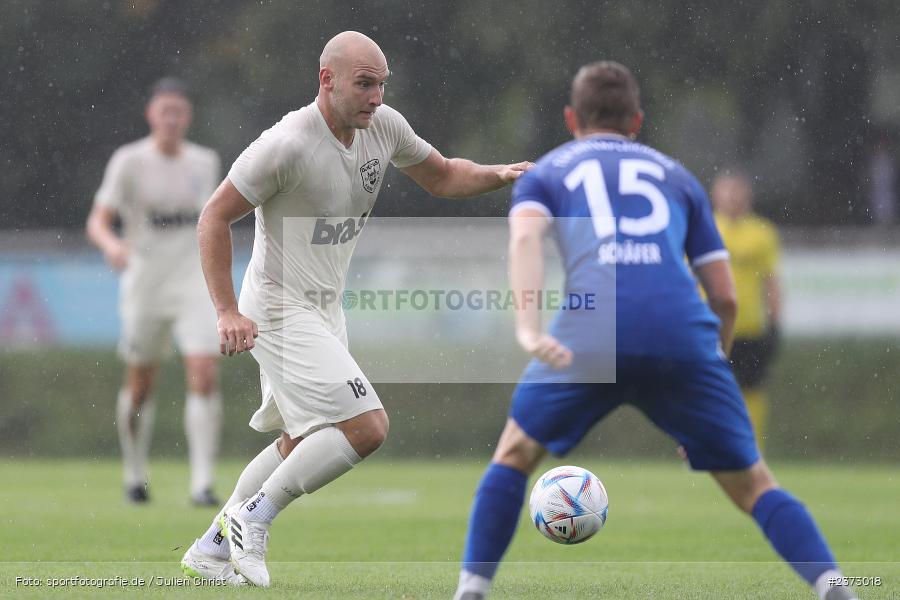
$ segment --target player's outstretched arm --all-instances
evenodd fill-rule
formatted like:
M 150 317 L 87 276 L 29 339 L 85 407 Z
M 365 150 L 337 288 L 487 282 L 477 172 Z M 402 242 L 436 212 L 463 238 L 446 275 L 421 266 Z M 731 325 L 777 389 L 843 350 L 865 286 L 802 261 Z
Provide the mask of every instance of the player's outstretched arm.
M 499 189 L 510 184 L 534 164 L 528 161 L 505 165 L 481 165 L 465 159 L 457 158 L 449 159 L 433 148 L 428 157 L 423 162 L 400 169 L 432 195 L 447 198 L 468 198 Z
M 544 276 L 543 237 L 549 222 L 544 214 L 534 209 L 526 208 L 515 212 L 510 218 L 509 268 L 511 288 L 516 300 L 515 323 L 517 341 L 526 352 L 556 368 L 565 368 L 571 364 L 573 356 L 571 351 L 555 338 L 542 332 L 541 318 L 538 297 L 542 292 Z
M 218 320 L 217 326 L 220 339 L 220 353 L 230 355 L 252 349 L 258 333 L 256 323 L 239 313 L 232 280 L 232 247 L 231 224 L 252 211 L 254 207 L 240 194 L 227 177 L 217 189 L 201 213 L 197 228 L 201 262 L 210 295 L 217 312 Z
M 106 206 L 95 204 L 90 213 L 86 225 L 86 234 L 90 241 L 102 251 L 107 262 L 111 267 L 117 270 L 122 270 L 127 266 L 128 258 L 128 246 L 125 241 L 116 234 L 113 227 L 117 214 L 114 208 Z
M 729 261 L 723 259 L 707 263 L 697 267 L 695 271 L 702 287 L 708 298 L 710 307 L 720 320 L 720 340 L 723 351 L 730 356 L 734 333 L 734 329 L 737 312 L 737 299 L 734 281 Z

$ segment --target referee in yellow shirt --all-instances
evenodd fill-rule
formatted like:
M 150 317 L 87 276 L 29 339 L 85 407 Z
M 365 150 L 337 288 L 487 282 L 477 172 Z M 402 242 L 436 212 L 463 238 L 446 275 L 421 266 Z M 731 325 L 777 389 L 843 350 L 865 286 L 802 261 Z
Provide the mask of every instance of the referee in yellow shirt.
M 736 378 L 740 386 L 761 448 L 764 444 L 768 411 L 768 399 L 764 389 L 768 368 L 777 348 L 781 303 L 781 290 L 777 273 L 780 249 L 778 234 L 773 225 L 752 211 L 752 184 L 748 175 L 731 169 L 718 176 L 712 185 L 712 200 L 717 224 L 729 253 L 737 290 L 738 310 L 731 359 Z

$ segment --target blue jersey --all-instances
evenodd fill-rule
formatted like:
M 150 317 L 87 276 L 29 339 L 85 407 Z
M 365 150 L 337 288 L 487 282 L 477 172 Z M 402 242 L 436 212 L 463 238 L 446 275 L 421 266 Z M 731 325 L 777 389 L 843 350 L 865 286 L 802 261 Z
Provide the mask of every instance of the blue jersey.
M 566 297 L 596 296 L 594 310 L 560 310 L 550 328 L 550 333 L 572 349 L 577 359 L 580 352 L 604 354 L 611 348 L 616 356 L 659 357 L 689 361 L 719 358 L 719 320 L 701 297 L 691 268 L 728 257 L 713 218 L 708 197 L 696 178 L 677 162 L 650 147 L 613 135 L 597 135 L 569 142 L 546 155 L 514 184 L 511 214 L 525 207 L 537 208 L 553 220 L 553 228 L 566 270 Z M 528 369 L 538 378 L 549 370 L 534 362 Z M 605 352 L 598 339 L 608 339 Z

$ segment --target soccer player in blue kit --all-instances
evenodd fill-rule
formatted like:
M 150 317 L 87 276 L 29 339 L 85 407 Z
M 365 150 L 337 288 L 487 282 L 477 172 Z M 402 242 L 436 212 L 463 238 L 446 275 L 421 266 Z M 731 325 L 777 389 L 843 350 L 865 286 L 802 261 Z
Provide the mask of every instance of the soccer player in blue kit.
M 758 452 L 749 418 L 726 356 L 731 344 L 737 306 L 728 256 L 715 225 L 707 195 L 696 179 L 678 163 L 657 151 L 634 141 L 643 121 L 637 82 L 626 67 L 606 60 L 584 66 L 573 80 L 570 106 L 565 107 L 565 123 L 575 139 L 550 152 L 515 183 L 510 214 L 510 277 L 515 298 L 529 298 L 543 286 L 543 235 L 552 230 L 566 270 L 566 297 L 598 296 L 593 310 L 561 310 L 546 334 L 542 332 L 537 302 L 521 301 L 516 308 L 516 338 L 533 357 L 514 393 L 509 417 L 490 464 L 477 489 L 472 509 L 456 600 L 481 600 L 487 596 L 493 577 L 517 525 L 528 478 L 548 450 L 562 456 L 575 447 L 591 427 L 624 402 L 633 405 L 680 444 L 692 468 L 709 472 L 739 509 L 752 516 L 773 547 L 824 600 L 856 599 L 852 589 L 843 585 L 833 556 L 806 507 L 779 486 Z M 705 291 L 710 303 L 701 300 L 696 279 Z

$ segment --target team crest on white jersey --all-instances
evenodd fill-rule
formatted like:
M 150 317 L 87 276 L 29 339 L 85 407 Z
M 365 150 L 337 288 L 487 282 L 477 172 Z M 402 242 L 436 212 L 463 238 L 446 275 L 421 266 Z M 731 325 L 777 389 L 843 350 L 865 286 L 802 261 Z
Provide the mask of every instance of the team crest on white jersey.
M 373 193 L 377 185 L 381 172 L 380 161 L 376 158 L 365 163 L 360 169 L 361 176 L 363 185 L 367 192 Z

